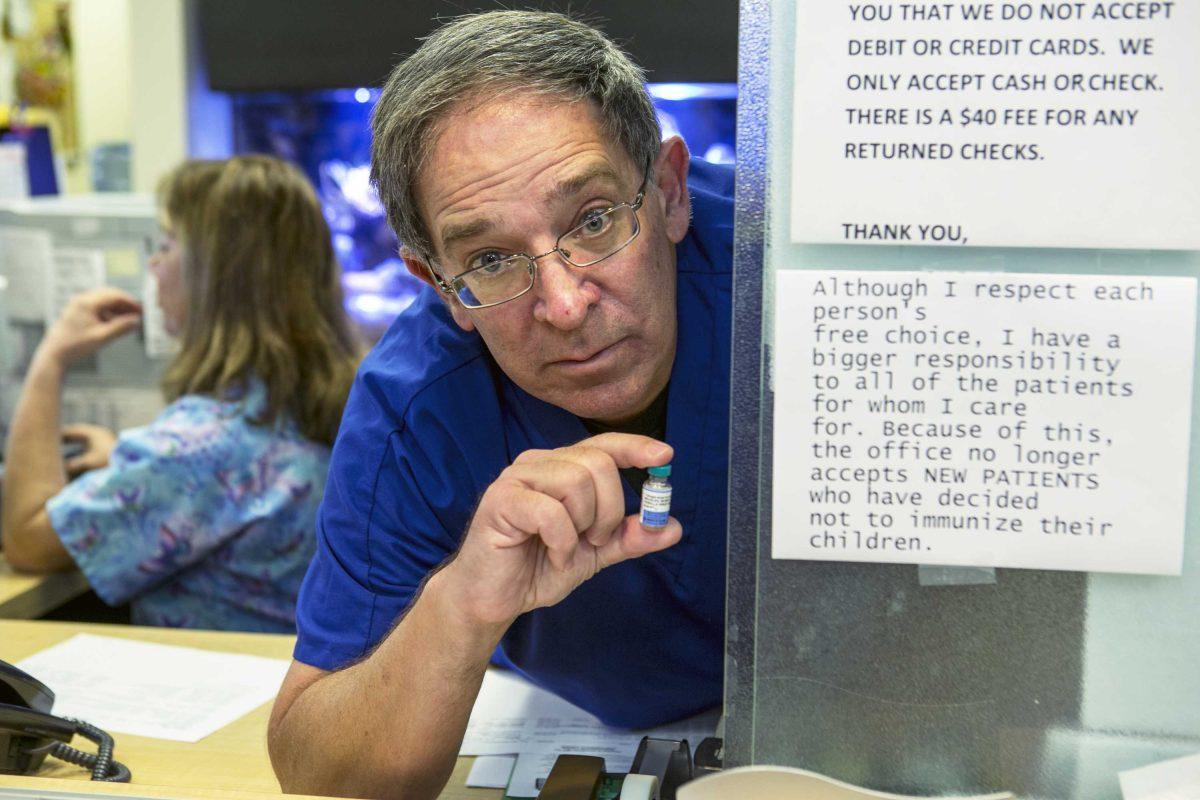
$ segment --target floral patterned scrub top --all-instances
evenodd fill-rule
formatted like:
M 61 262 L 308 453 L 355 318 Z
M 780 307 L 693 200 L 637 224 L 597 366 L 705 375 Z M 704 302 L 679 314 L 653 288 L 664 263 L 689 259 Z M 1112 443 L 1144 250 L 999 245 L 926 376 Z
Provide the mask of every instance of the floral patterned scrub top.
M 98 595 L 112 606 L 131 601 L 134 624 L 281 632 L 294 631 L 296 595 L 315 547 L 315 520 L 328 469 L 329 449 L 302 436 L 291 421 L 281 417 L 273 426 L 254 425 L 267 399 L 263 385 L 255 381 L 238 401 L 186 394 L 168 406 L 150 425 L 122 432 L 106 468 L 82 474 L 46 504 L 51 525 Z

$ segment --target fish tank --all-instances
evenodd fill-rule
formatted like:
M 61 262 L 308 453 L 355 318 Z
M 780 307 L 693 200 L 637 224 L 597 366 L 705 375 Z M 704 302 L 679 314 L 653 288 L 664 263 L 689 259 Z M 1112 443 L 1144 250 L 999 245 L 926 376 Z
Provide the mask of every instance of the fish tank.
M 344 293 L 348 313 L 362 329 L 376 336 L 414 299 L 422 284 L 410 275 L 398 255 L 398 242 L 387 224 L 382 205 L 370 185 L 370 117 L 380 89 L 363 87 L 345 89 L 292 92 L 231 93 L 233 146 L 234 154 L 269 154 L 294 163 L 306 173 L 316 189 L 331 230 L 335 252 L 343 270 Z M 647 87 L 656 107 L 664 136 L 679 134 L 686 141 L 693 156 L 718 163 L 734 163 L 737 89 L 735 83 L 656 83 Z

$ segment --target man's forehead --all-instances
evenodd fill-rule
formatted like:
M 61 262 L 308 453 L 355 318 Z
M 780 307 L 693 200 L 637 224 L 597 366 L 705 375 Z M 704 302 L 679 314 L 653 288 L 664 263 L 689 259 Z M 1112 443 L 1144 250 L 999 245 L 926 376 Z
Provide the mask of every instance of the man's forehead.
M 609 184 L 618 188 L 623 181 L 617 167 L 608 159 L 591 161 L 580 166 L 574 170 L 558 176 L 543 194 L 541 199 L 548 204 L 571 198 L 594 184 Z
M 442 147 L 457 149 L 468 147 L 478 159 L 491 161 L 497 169 L 503 162 L 521 151 L 536 152 L 557 134 L 567 131 L 577 140 L 595 142 L 610 150 L 613 158 L 619 161 L 630 159 L 621 143 L 615 140 L 606 126 L 598 105 L 591 99 L 518 88 L 494 87 L 492 91 L 474 90 L 450 104 L 425 133 L 429 146 L 424 159 L 426 166 Z M 554 125 L 547 122 L 549 117 L 555 118 Z
M 615 193 L 624 183 L 616 165 L 607 160 L 587 160 L 555 176 L 551 183 L 538 194 L 529 196 L 530 203 L 540 203 L 543 207 L 552 208 L 557 205 L 576 201 L 582 193 L 603 190 Z M 459 241 L 473 238 L 491 231 L 496 223 L 486 211 L 475 209 L 465 209 L 454 215 L 441 226 L 438 238 L 443 248 L 449 248 Z M 610 199 L 616 199 L 614 194 Z
M 591 187 L 622 191 L 633 177 L 633 163 L 618 143 L 609 141 L 593 103 L 550 95 L 510 94 L 485 101 L 459 102 L 431 132 L 432 144 L 417 178 L 416 194 L 432 236 L 446 247 L 451 240 L 479 234 L 487 225 L 474 213 L 492 200 L 517 197 L 531 205 L 550 205 L 567 200 Z

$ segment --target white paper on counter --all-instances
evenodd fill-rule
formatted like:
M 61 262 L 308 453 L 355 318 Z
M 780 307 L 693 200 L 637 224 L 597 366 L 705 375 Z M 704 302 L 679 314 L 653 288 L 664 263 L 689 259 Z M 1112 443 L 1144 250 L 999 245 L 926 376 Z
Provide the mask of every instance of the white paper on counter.
M 535 780 L 546 777 L 557 755 L 567 753 L 605 757 L 606 770 L 612 772 L 628 771 L 642 736 L 672 739 L 686 739 L 693 750 L 701 740 L 714 734 L 719 714 L 717 709 L 679 722 L 647 730 L 633 731 L 605 726 L 596 717 L 547 691 L 534 686 L 512 672 L 490 669 L 485 676 L 460 749 L 460 755 L 519 755 L 508 788 L 508 795 L 516 797 L 536 797 Z
M 1200 753 L 1124 771 L 1118 774 L 1124 800 L 1194 800 L 1200 796 Z
M 17 666 L 41 681 L 57 694 L 52 714 L 78 718 L 111 733 L 121 733 L 195 743 L 275 697 L 290 663 L 286 660 L 217 652 L 86 634 L 80 634 L 20 661 Z
M 467 787 L 480 788 L 494 788 L 503 789 L 508 787 L 513 768 L 516 761 L 516 756 L 506 755 L 497 755 L 493 756 L 477 756 L 464 783 Z

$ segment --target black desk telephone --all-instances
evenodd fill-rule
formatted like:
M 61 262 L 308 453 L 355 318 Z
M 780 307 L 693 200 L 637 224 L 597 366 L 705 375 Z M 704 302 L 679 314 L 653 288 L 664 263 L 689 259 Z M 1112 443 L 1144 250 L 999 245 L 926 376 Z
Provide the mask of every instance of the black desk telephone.
M 39 769 L 47 754 L 90 769 L 94 781 L 128 782 L 131 774 L 126 767 L 112 759 L 113 739 L 107 733 L 81 721 L 56 717 L 49 714 L 55 698 L 54 693 L 40 682 L 4 661 L 0 661 L 0 774 L 27 774 Z M 68 745 L 75 733 L 97 744 L 97 754 L 79 751 Z

